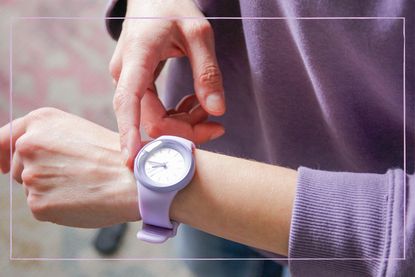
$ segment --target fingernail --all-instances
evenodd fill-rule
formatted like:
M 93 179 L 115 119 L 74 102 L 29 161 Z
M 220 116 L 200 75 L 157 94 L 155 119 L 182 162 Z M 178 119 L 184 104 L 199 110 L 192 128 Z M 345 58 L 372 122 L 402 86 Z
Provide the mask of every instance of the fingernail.
M 216 92 L 208 95 L 206 99 L 206 105 L 209 111 L 215 111 L 219 112 L 222 111 L 223 107 L 223 100 L 222 93 Z
M 127 164 L 127 163 L 129 159 L 129 153 L 127 149 L 128 148 L 123 148 L 122 150 L 123 164 Z
M 212 134 L 210 138 L 212 140 L 217 138 L 221 136 L 225 133 L 225 130 L 223 129 L 220 130 Z

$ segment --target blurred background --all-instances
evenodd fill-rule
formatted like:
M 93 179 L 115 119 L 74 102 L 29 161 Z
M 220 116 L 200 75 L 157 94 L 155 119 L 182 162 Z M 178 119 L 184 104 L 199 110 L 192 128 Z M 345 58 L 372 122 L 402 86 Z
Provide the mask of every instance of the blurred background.
M 105 31 L 104 20 L 96 19 L 65 20 L 51 19 L 38 20 L 34 19 L 13 19 L 13 119 L 23 115 L 35 109 L 46 106 L 52 106 L 88 119 L 116 131 L 116 123 L 112 108 L 112 100 L 114 89 L 108 69 L 108 64 L 116 44 Z M 191 276 L 182 261 L 25 261 L 9 261 L 9 175 L 0 175 L 0 276 L 43 276 L 47 274 L 58 276 Z M 102 257 L 93 249 L 92 242 L 98 231 L 64 227 L 34 220 L 27 206 L 24 192 L 19 184 L 13 183 L 12 249 L 14 258 L 70 258 L 93 259 Z M 8 122 L 9 106 L 9 25 L 11 17 L 22 16 L 60 16 L 93 17 L 103 16 L 108 1 L 76 0 L 69 1 L 61 0 L 21 1 L 7 0 L 0 0 L 0 127 Z M 174 257 L 174 239 L 163 245 L 151 245 L 137 241 L 135 234 L 140 225 L 130 224 L 119 251 L 107 258 L 163 258 Z M 161 79 L 158 85 L 162 85 L 163 75 Z

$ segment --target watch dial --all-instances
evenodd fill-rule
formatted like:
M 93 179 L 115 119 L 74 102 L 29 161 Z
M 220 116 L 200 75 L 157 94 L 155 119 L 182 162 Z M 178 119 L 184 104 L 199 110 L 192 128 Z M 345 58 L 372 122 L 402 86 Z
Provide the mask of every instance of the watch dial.
M 172 185 L 179 182 L 185 175 L 187 170 L 184 158 L 181 153 L 174 149 L 170 148 L 159 148 L 149 155 L 145 163 L 145 172 L 148 177 L 159 185 L 166 186 Z

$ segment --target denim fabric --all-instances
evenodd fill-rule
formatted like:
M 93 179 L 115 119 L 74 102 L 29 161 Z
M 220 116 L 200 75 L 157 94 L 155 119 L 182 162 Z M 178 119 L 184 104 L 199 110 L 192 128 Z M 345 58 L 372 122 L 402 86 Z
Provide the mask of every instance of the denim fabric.
M 185 258 L 238 258 L 242 259 L 249 258 L 266 258 L 255 250 L 247 246 L 207 234 L 183 224 L 179 227 L 180 231 L 176 240 L 176 246 L 180 257 Z M 190 270 L 198 277 L 209 277 L 213 276 L 218 277 L 231 277 L 235 276 L 242 277 L 266 277 L 271 276 L 275 277 L 282 276 L 283 267 L 272 260 L 209 260 L 197 261 L 191 260 L 185 262 Z

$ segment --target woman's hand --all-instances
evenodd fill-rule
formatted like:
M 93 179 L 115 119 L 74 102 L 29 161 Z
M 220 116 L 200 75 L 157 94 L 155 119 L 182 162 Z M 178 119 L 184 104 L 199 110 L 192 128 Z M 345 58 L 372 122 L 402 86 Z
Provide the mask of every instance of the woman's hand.
M 169 0 L 167 1 L 128 1 L 126 17 L 119 40 L 110 64 L 110 71 L 117 86 L 113 102 L 118 124 L 123 154 L 128 157 L 130 167 L 133 158 L 141 146 L 139 127 L 141 118 L 144 126 L 151 137 L 156 137 L 163 134 L 178 135 L 192 140 L 196 143 L 202 143 L 220 136 L 225 132 L 223 128 L 219 123 L 205 122 L 208 114 L 219 116 L 225 112 L 225 104 L 221 74 L 215 55 L 213 31 L 208 21 L 202 18 L 202 14 L 192 0 L 177 1 Z M 174 111 L 166 111 L 159 99 L 154 85 L 154 81 L 163 66 L 166 58 L 188 56 L 193 70 L 195 96 L 191 101 L 187 99 L 186 109 L 177 107 Z M 166 19 L 135 19 L 130 17 L 169 17 Z M 178 19 L 178 17 L 195 17 L 188 19 Z
M 118 134 L 86 120 L 56 109 L 48 108 L 42 108 L 12 122 L 12 141 L 13 153 L 11 174 L 16 181 L 23 184 L 26 192 L 28 205 L 36 219 L 43 221 L 50 221 L 58 224 L 77 227 L 100 227 L 128 221 L 138 220 L 139 216 L 136 185 L 131 172 L 123 163 L 119 147 L 119 138 Z M 3 174 L 10 171 L 10 124 L 0 128 L 0 167 Z
M 55 109 L 44 108 L 35 111 L 13 122 L 12 144 L 13 148 L 12 170 L 13 178 L 22 183 L 26 191 L 28 204 L 36 219 L 74 227 L 100 227 L 128 221 L 140 220 L 139 215 L 136 184 L 131 172 L 122 162 L 117 134 L 86 120 Z M 184 223 L 209 233 L 262 249 L 284 255 L 288 255 L 288 242 L 297 176 L 297 172 L 293 170 L 204 151 L 195 149 L 196 173 L 190 184 L 178 192 L 170 209 L 171 220 Z M 9 156 L 9 135 L 10 125 L 0 128 L 0 165 L 3 172 L 10 171 Z

